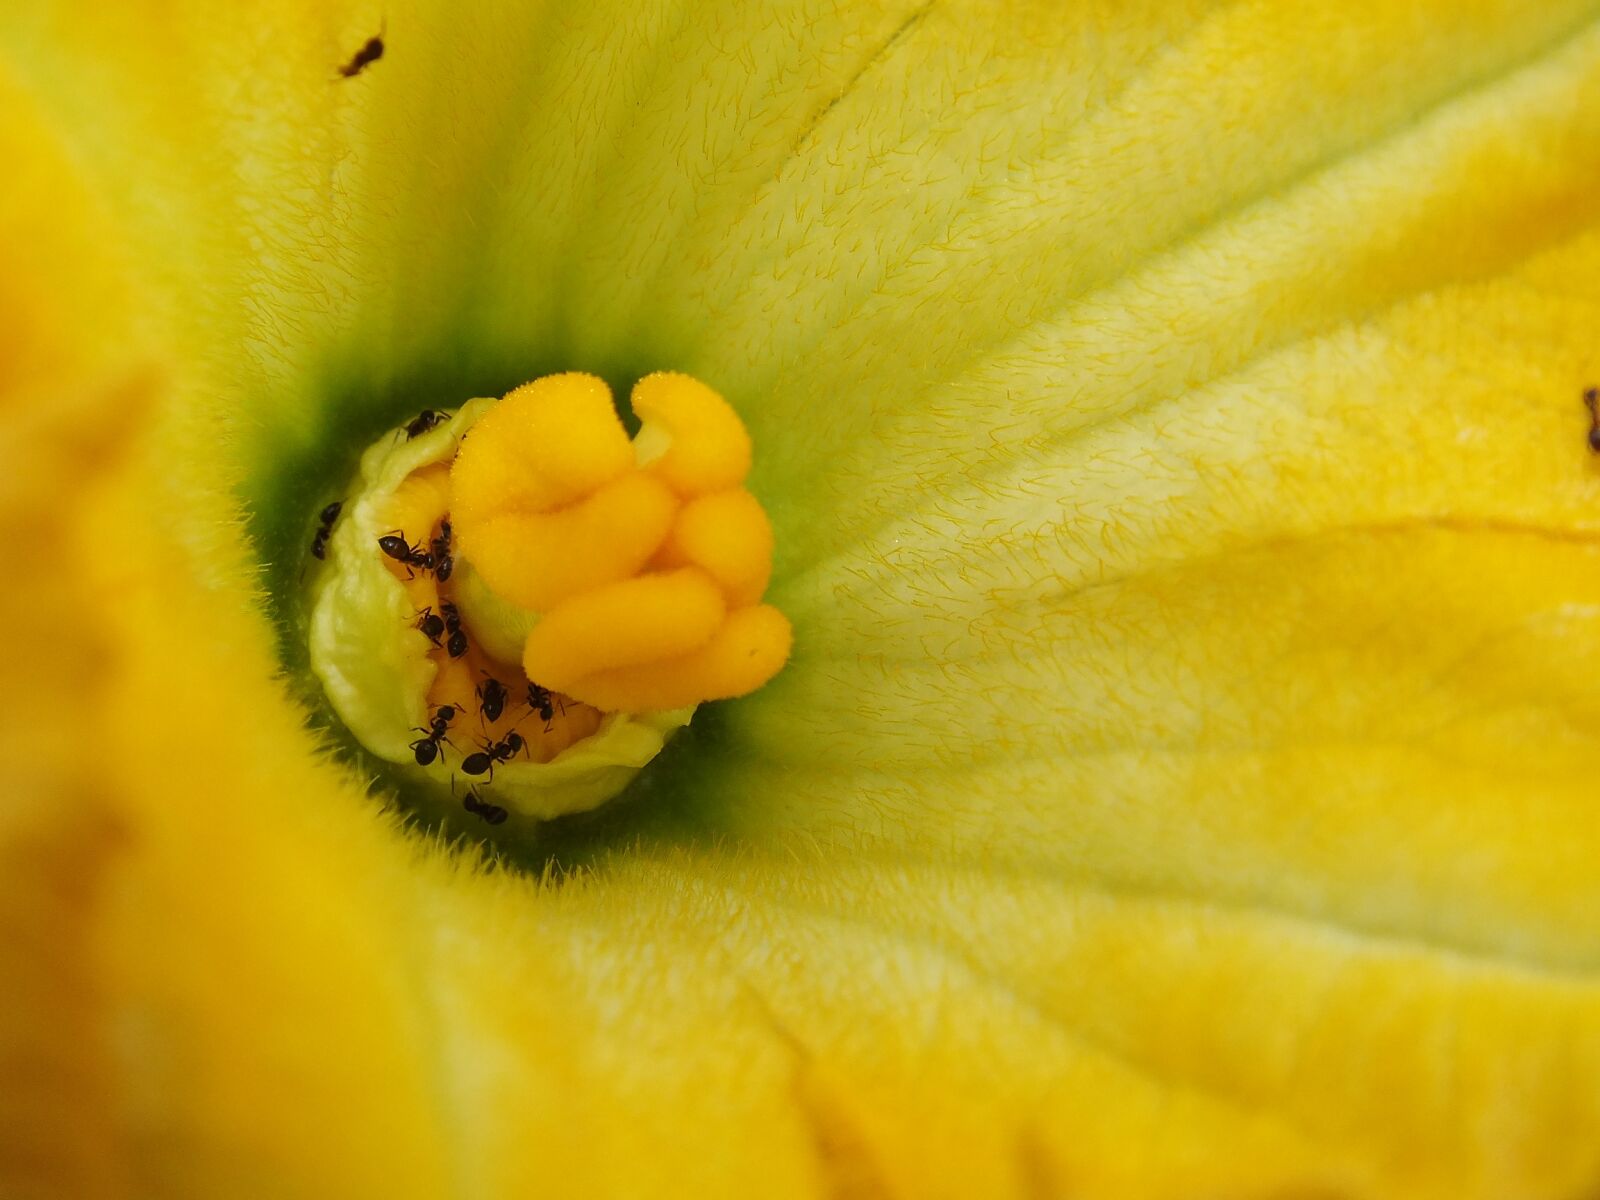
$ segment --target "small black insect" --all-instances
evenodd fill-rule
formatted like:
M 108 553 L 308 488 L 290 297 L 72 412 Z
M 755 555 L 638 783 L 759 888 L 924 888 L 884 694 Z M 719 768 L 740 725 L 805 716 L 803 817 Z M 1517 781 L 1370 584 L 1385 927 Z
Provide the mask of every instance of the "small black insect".
M 453 705 L 443 705 L 436 709 L 428 728 L 416 727 L 415 731 L 425 735 L 409 744 L 418 766 L 428 766 L 442 755 L 440 742 L 449 742 L 446 734 L 448 727 L 458 713 Z
M 454 603 L 447 601 L 440 604 L 445 631 L 448 635 L 446 648 L 450 658 L 460 658 L 466 653 L 468 646 L 468 639 L 462 627 L 458 610 Z
M 555 713 L 555 702 L 551 692 L 539 685 L 529 682 L 527 694 L 527 701 L 530 707 L 537 711 L 541 719 L 545 721 L 547 726 L 553 720 Z
M 1587 436 L 1588 444 L 1592 452 L 1600 454 L 1600 388 L 1590 387 L 1583 392 L 1583 401 L 1590 415 L 1591 426 Z
M 333 525 L 342 510 L 342 501 L 336 501 L 327 505 L 319 514 L 319 527 L 312 544 L 311 554 L 319 560 L 325 559 L 327 543 L 331 535 Z
M 484 682 L 475 689 L 475 693 L 480 701 L 481 716 L 488 724 L 500 720 L 508 695 L 507 688 L 499 681 L 491 676 L 485 678 Z
M 448 580 L 453 570 L 453 555 L 451 549 L 452 530 L 450 521 L 448 516 L 441 521 L 439 534 L 431 540 L 430 551 L 434 560 L 434 568 L 437 579 L 442 582 Z
M 432 429 L 447 419 L 446 414 L 429 409 L 425 409 L 405 426 L 406 440 L 411 440 Z
M 418 545 L 409 544 L 402 530 L 396 530 L 377 539 L 379 548 L 386 556 L 405 565 L 413 574 L 419 570 L 425 572 L 434 569 L 435 563 L 432 553 Z
M 383 37 L 375 35 L 367 40 L 364 44 L 338 72 L 345 78 L 351 78 L 359 74 L 368 66 L 377 61 L 383 56 L 385 48 Z
M 494 764 L 507 762 L 517 753 L 523 749 L 524 743 L 521 735 L 514 731 L 507 734 L 504 739 L 497 743 L 490 739 L 486 739 L 481 743 L 482 750 L 466 757 L 461 764 L 462 771 L 468 775 L 477 776 L 487 773 L 492 781 Z
M 442 647 L 441 638 L 445 631 L 445 624 L 443 618 L 434 612 L 430 606 L 419 611 L 418 618 L 413 627 L 423 633 L 436 648 Z
M 508 816 L 507 810 L 500 806 L 481 800 L 473 790 L 469 789 L 463 800 L 463 807 L 469 813 L 479 816 L 485 823 L 494 826 L 504 823 Z

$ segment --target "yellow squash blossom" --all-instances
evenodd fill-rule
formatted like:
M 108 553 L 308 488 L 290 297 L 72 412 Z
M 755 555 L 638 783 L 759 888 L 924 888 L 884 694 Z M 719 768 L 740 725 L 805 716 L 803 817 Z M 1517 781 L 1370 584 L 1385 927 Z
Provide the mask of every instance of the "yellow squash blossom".
M 1592 0 L 1351 0 L 636 4 L 399 0 L 12 2 L 0 8 L 0 944 L 0 1195 L 34 1197 L 1008 1196 L 1576 1198 L 1600 1189 L 1600 483 L 1581 395 L 1600 375 L 1600 9 Z M 761 693 L 703 710 L 625 797 L 492 854 L 409 819 L 319 725 L 290 613 L 321 496 L 384 428 L 561 370 L 592 371 L 618 390 L 660 368 L 689 372 L 729 398 L 748 427 L 777 549 L 769 599 L 794 621 L 794 659 Z

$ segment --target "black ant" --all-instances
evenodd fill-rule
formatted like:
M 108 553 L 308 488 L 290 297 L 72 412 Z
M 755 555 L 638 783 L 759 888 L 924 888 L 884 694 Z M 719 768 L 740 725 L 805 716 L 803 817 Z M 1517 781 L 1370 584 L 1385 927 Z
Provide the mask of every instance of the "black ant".
M 494 764 L 508 761 L 525 746 L 521 735 L 513 731 L 497 744 L 491 739 L 487 739 L 482 742 L 482 750 L 466 757 L 461 764 L 461 770 L 468 775 L 477 776 L 487 773 L 492 781 Z
M 444 705 L 437 708 L 428 728 L 416 727 L 416 731 L 426 735 L 410 743 L 417 765 L 426 767 L 442 755 L 440 742 L 449 742 L 445 732 L 457 714 L 455 706 Z
M 429 409 L 425 409 L 405 426 L 406 440 L 411 440 L 427 432 L 448 419 L 445 413 Z
M 454 603 L 446 601 L 441 603 L 441 611 L 443 615 L 444 629 L 448 636 L 446 648 L 450 658 L 460 658 L 466 653 L 468 646 L 468 639 L 462 627 L 458 610 Z
M 1584 403 L 1590 415 L 1591 427 L 1587 436 L 1588 444 L 1592 452 L 1600 454 L 1600 388 L 1590 387 L 1584 391 L 1583 396 Z
M 486 678 L 474 691 L 480 702 L 481 717 L 487 722 L 492 724 L 500 719 L 508 696 L 507 689 L 500 681 L 491 676 Z
M 404 565 L 413 572 L 420 570 L 425 572 L 434 569 L 435 563 L 433 555 L 419 545 L 410 545 L 401 530 L 377 538 L 379 549 L 387 556 Z
M 555 712 L 555 703 L 551 691 L 537 684 L 529 682 L 527 693 L 527 701 L 530 707 L 537 711 L 540 717 L 546 724 L 547 728 L 554 718 Z
M 382 33 L 369 38 L 344 66 L 339 68 L 340 75 L 345 78 L 352 78 L 359 74 L 368 66 L 377 61 L 383 56 L 385 49 Z
M 463 807 L 467 812 L 480 817 L 486 823 L 494 827 L 503 823 L 508 817 L 507 809 L 481 800 L 474 790 L 469 789 L 463 799 Z
M 319 527 L 312 544 L 311 551 L 312 556 L 319 560 L 325 560 L 327 544 L 331 534 L 333 525 L 342 510 L 342 501 L 336 501 L 327 505 L 319 514 Z
M 421 610 L 418 618 L 413 627 L 423 633 L 436 648 L 442 648 L 441 638 L 445 632 L 445 623 L 442 617 L 435 613 L 430 606 Z
M 451 549 L 452 530 L 450 521 L 447 516 L 441 522 L 439 535 L 433 538 L 430 543 L 430 551 L 434 560 L 434 568 L 437 579 L 442 582 L 449 579 L 453 570 L 453 557 Z

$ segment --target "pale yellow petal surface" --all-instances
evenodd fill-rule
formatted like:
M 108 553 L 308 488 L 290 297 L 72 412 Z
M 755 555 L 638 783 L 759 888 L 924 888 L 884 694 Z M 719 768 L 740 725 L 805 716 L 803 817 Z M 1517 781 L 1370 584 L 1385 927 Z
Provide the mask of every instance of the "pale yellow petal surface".
M 27 1195 L 390 1196 L 656 1195 L 1581 1197 L 1600 1188 L 1600 820 L 1600 478 L 1579 393 L 1600 380 L 1600 6 L 1575 0 L 1357 4 L 461 5 L 125 3 L 94 14 L 28 2 L 0 13 L 0 148 L 27 176 L 0 192 L 1 427 L 0 531 L 31 563 L 0 609 L 16 643 L 1 667 L 18 723 L 0 726 L 20 798 L 0 807 L 0 974 L 0 1049 L 32 1067 L 0 1141 L 0 1191 Z M 405 826 L 310 734 L 282 679 L 261 585 L 305 547 L 240 531 L 251 505 L 310 502 L 319 447 L 554 370 L 592 369 L 618 388 L 661 366 L 693 372 L 734 404 L 758 451 L 749 485 L 771 511 L 778 555 L 768 598 L 795 620 L 795 658 L 762 693 L 699 713 L 647 794 L 494 870 Z M 381 26 L 386 55 L 353 80 L 337 70 Z

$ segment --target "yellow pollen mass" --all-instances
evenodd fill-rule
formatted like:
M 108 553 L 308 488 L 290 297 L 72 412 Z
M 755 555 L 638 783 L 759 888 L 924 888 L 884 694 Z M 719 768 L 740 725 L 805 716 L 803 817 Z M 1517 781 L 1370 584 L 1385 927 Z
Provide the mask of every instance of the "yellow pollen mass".
M 787 660 L 793 639 L 789 621 L 773 606 L 762 604 L 731 611 L 708 643 L 684 655 L 633 666 L 600 671 L 574 681 L 567 690 L 601 709 L 657 710 L 677 708 L 704 701 L 744 695 L 776 674 Z
M 550 376 L 514 390 L 476 422 L 463 441 L 450 473 L 451 515 L 458 554 L 505 601 L 539 615 L 524 645 L 523 666 L 530 680 L 606 711 L 657 711 L 746 694 L 765 684 L 787 660 L 793 633 L 780 611 L 759 603 L 770 578 L 774 544 L 771 525 L 757 498 L 742 486 L 751 464 L 751 441 L 735 410 L 711 388 L 687 375 L 662 371 L 639 380 L 630 397 L 643 426 L 637 439 L 629 442 L 604 381 L 579 372 Z
M 692 377 L 674 372 L 657 372 L 638 381 L 631 392 L 631 404 L 642 425 L 639 441 L 652 449 L 664 443 L 666 450 L 647 464 L 649 469 L 682 496 L 692 497 L 736 487 L 743 482 L 750 469 L 752 454 L 751 440 L 736 412 L 718 393 Z
M 529 676 L 548 687 L 566 691 L 571 683 L 598 671 L 680 657 L 708 643 L 722 625 L 727 611 L 720 588 L 701 570 L 691 567 L 663 573 L 650 573 L 575 596 L 543 616 L 525 643 L 523 665 Z
M 544 613 L 575 593 L 630 578 L 654 556 L 671 529 L 679 502 L 661 482 L 635 471 L 607 483 L 573 504 L 547 512 L 500 512 L 457 525 L 458 547 L 495 593 L 523 608 Z
M 544 513 L 572 503 L 628 472 L 635 464 L 633 447 L 614 407 L 609 387 L 595 375 L 567 373 L 545 377 L 511 391 L 476 423 L 460 449 L 452 475 L 452 517 L 458 531 L 487 515 L 508 512 Z
M 653 562 L 658 567 L 699 566 L 723 588 L 732 608 L 756 603 L 764 593 L 770 577 L 774 539 L 769 519 L 756 497 L 743 488 L 704 495 L 684 505 Z

